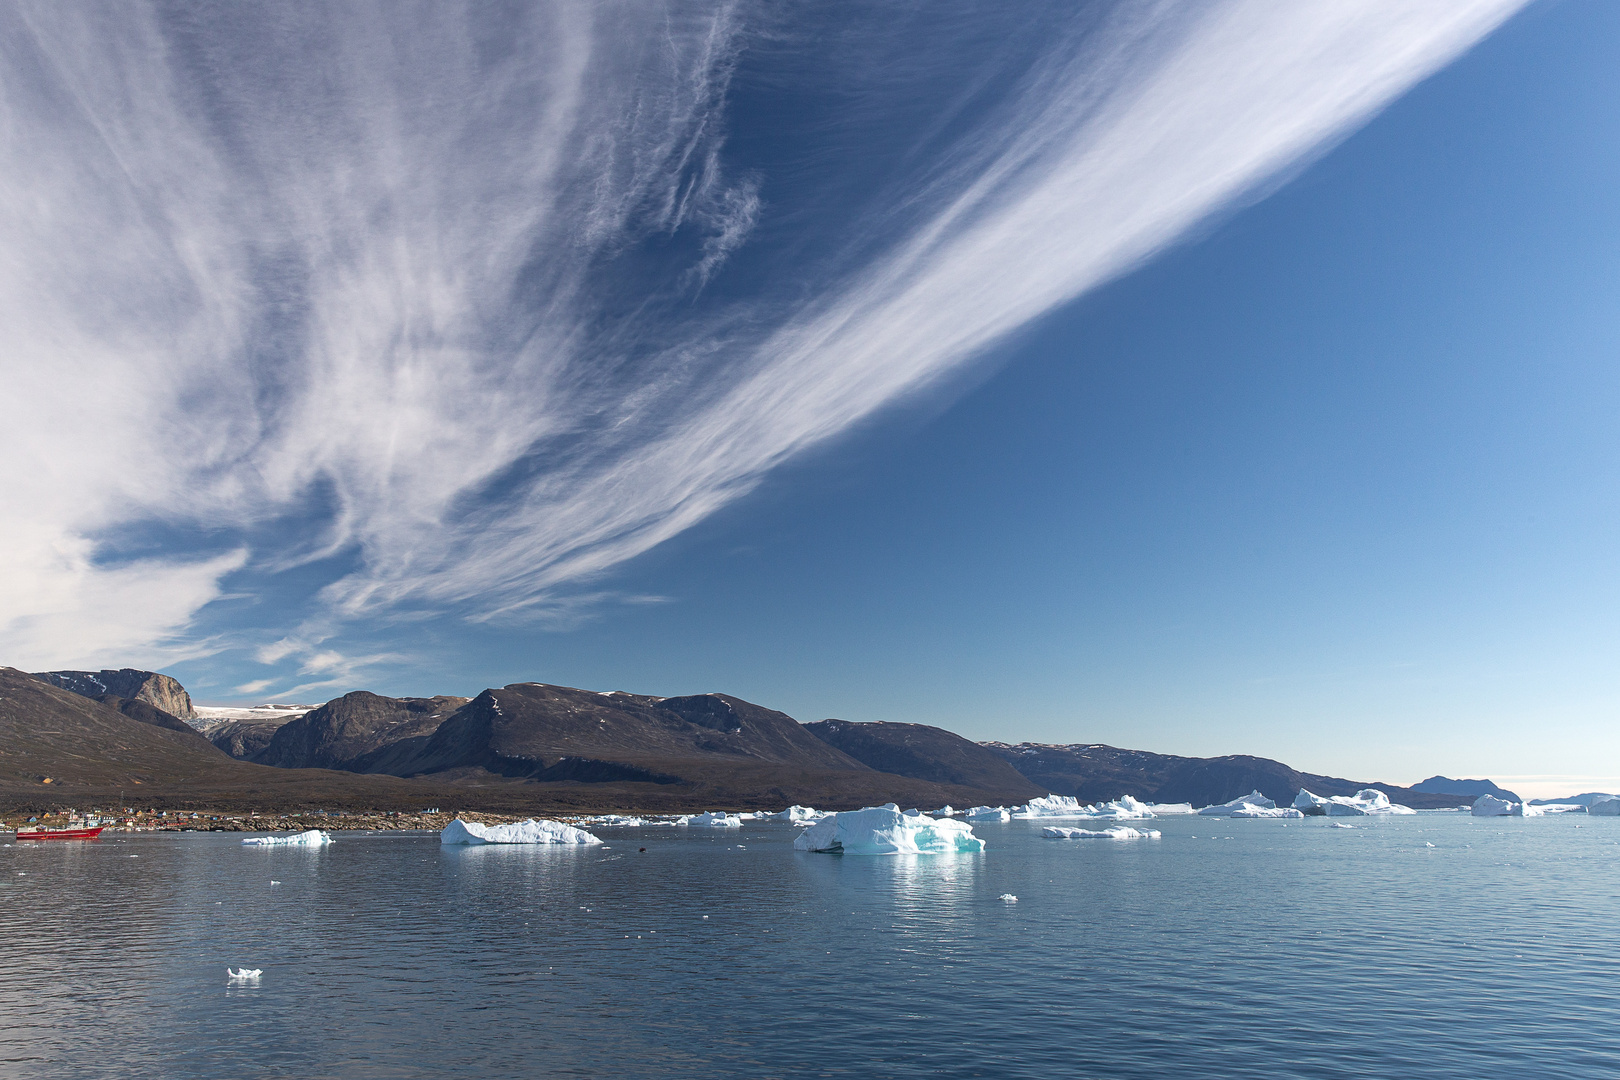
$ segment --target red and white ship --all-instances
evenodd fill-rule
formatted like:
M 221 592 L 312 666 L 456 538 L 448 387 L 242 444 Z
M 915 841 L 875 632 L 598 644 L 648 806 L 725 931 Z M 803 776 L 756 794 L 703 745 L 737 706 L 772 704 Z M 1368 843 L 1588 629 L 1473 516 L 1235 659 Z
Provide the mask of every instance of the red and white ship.
M 17 830 L 16 840 L 86 840 L 95 839 L 103 830 L 104 826 L 84 828 Z

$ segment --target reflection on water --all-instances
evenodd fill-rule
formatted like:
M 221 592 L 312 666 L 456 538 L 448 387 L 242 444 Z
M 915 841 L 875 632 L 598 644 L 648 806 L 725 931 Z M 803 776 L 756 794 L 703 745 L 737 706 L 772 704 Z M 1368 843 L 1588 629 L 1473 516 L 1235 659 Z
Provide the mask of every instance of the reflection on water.
M 1316 822 L 1162 820 L 1162 841 L 1054 843 L 1026 822 L 977 827 L 989 846 L 983 855 L 844 857 L 792 852 L 789 826 L 758 822 L 722 837 L 675 829 L 605 829 L 603 847 L 440 847 L 433 835 L 340 835 L 329 848 L 244 848 L 230 835 L 146 836 L 0 848 L 0 1073 L 10 1077 L 940 1076 L 1459 1077 L 1501 1073 L 1584 1078 L 1617 1073 L 1620 1046 L 1607 1005 L 1619 955 L 1610 899 L 1620 858 L 1620 820 L 1499 820 L 1423 815 L 1338 831 Z M 228 981 L 226 967 L 264 969 L 259 983 Z

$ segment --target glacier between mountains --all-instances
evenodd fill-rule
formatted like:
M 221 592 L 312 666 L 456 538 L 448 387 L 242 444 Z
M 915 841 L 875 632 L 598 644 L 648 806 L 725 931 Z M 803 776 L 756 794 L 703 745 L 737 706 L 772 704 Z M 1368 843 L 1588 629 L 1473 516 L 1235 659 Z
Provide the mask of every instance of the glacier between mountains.
M 530 819 L 522 822 L 492 826 L 486 826 L 456 818 L 441 831 L 441 845 L 537 844 L 542 845 L 593 845 L 602 843 L 599 839 L 587 831 L 555 821 Z
M 975 853 L 983 851 L 985 842 L 973 835 L 972 825 L 949 818 L 909 817 L 901 813 L 894 803 L 837 813 L 808 827 L 794 839 L 795 850 L 851 854 L 918 854 Z

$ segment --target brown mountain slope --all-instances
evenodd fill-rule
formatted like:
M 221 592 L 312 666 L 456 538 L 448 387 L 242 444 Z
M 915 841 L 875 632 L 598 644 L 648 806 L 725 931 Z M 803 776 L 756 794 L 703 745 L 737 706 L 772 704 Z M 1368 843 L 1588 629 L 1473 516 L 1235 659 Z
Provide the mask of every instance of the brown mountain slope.
M 357 690 L 277 727 L 267 745 L 251 758 L 257 763 L 284 768 L 327 768 L 361 772 L 378 771 L 367 766 L 379 753 L 405 740 L 426 741 L 446 718 L 469 700 L 463 697 L 391 698 Z
M 878 722 L 860 723 L 831 719 L 805 725 L 806 730 L 858 761 L 874 769 L 931 782 L 966 786 L 982 790 L 984 802 L 1018 802 L 1049 793 L 1022 775 L 995 752 L 944 729 L 921 724 Z

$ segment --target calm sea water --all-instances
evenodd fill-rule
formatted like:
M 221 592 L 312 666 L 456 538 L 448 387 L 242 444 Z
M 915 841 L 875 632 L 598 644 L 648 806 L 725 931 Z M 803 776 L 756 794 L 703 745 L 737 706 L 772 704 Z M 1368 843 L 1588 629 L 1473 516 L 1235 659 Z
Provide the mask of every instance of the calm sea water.
M 0 1073 L 8 1077 L 807 1077 L 1592 1078 L 1620 1075 L 1620 818 L 1494 819 L 1429 814 L 1332 828 L 1329 823 L 1160 819 L 1160 841 L 1049 841 L 1028 823 L 977 827 L 989 848 L 979 857 L 843 857 L 792 852 L 792 828 L 771 823 L 736 830 L 600 829 L 607 848 L 440 848 L 435 834 L 341 835 L 325 850 L 247 849 L 233 835 L 155 835 L 0 848 Z M 263 968 L 259 986 L 229 986 L 226 965 Z

